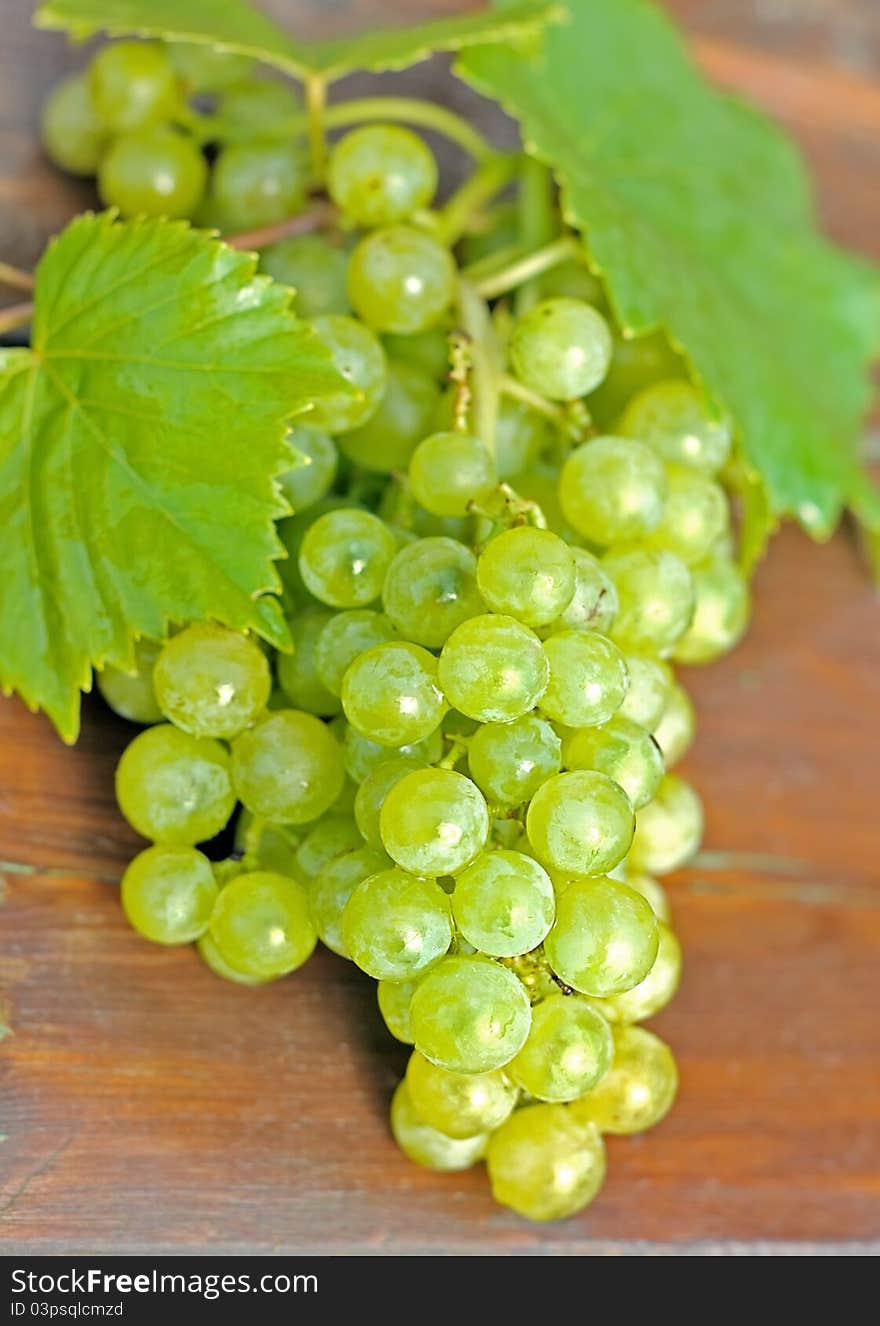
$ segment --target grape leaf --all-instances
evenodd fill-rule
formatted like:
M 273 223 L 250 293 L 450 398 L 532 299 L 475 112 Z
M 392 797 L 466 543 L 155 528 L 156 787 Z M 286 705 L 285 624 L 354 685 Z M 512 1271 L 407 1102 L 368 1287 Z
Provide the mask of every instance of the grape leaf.
M 518 0 L 503 13 L 489 11 L 452 17 L 415 27 L 363 33 L 349 38 L 310 44 L 298 42 L 241 0 L 51 0 L 40 8 L 35 21 L 42 28 L 62 28 L 78 38 L 86 38 L 101 30 L 113 35 L 133 34 L 170 40 L 202 42 L 250 56 L 302 80 L 317 75 L 330 82 L 356 69 L 380 71 L 407 67 L 440 50 L 457 50 L 488 41 L 518 42 L 533 36 L 563 12 L 559 4 Z
M 766 485 L 771 515 L 795 514 L 817 538 L 829 534 L 844 507 L 859 498 L 863 512 L 876 520 L 880 503 L 866 499 L 856 450 L 860 424 L 871 396 L 867 364 L 880 342 L 880 285 L 875 269 L 836 250 L 816 232 L 807 178 L 797 154 L 782 134 L 759 114 L 706 85 L 673 27 L 657 8 L 644 0 L 569 0 L 572 24 L 548 30 L 540 60 L 530 59 L 502 44 L 468 51 L 458 62 L 457 73 L 520 120 L 527 151 L 553 168 L 560 182 L 566 219 L 584 235 L 593 264 L 607 285 L 612 305 L 623 327 L 636 334 L 664 326 L 718 402 L 729 410 L 739 426 L 743 454 Z
M 273 478 L 290 463 L 284 421 L 342 383 L 310 329 L 289 311 L 289 292 L 255 273 L 256 260 L 178 221 L 119 222 L 107 213 L 79 217 L 48 247 L 37 269 L 32 348 L 0 353 L 0 677 L 4 692 L 18 691 L 32 708 L 44 708 L 68 742 L 78 735 L 79 689 L 88 689 L 92 665 L 131 666 L 133 638 L 143 635 L 162 638 L 168 621 L 210 618 L 255 631 L 282 648 L 289 640 L 277 600 L 264 596 L 280 587 L 272 561 L 282 552 L 272 520 L 286 511 Z

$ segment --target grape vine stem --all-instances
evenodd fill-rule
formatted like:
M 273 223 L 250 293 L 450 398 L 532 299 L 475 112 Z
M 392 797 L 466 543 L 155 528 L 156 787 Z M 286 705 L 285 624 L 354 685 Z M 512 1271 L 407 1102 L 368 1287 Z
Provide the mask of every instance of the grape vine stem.
M 12 305 L 0 310 L 0 334 L 28 325 L 32 321 L 35 309 L 34 304 L 28 300 L 28 302 Z
M 471 177 L 448 200 L 439 215 L 439 234 L 448 246 L 455 244 L 467 230 L 474 217 L 511 179 L 515 173 L 519 157 L 515 154 L 498 154 L 482 163 Z
M 572 236 L 565 236 L 551 243 L 476 283 L 476 290 L 485 299 L 493 299 L 518 287 L 567 260 L 578 255 L 580 248 L 577 241 Z
M 23 291 L 31 291 L 34 287 L 34 276 L 29 272 L 0 261 L 0 284 Z
M 401 121 L 434 131 L 454 142 L 480 163 L 497 156 L 497 149 L 463 117 L 443 106 L 413 98 L 397 97 L 371 97 L 336 104 L 327 108 L 323 118 L 324 126 L 327 130 L 375 120 Z
M 283 239 L 309 233 L 326 228 L 336 219 L 336 209 L 329 203 L 317 203 L 311 210 L 265 227 L 224 237 L 224 242 L 231 247 L 240 250 L 250 250 L 259 249 Z

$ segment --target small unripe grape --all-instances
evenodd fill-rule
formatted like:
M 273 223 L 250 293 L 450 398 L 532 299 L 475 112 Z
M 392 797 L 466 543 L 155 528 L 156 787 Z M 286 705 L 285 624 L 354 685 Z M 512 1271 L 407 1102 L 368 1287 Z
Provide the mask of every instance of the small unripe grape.
M 433 434 L 419 443 L 412 456 L 409 467 L 409 478 L 413 496 L 428 511 L 437 516 L 463 516 L 488 496 L 498 482 L 493 460 L 483 442 L 467 433 L 443 432 Z
M 391 1130 L 397 1144 L 407 1157 L 426 1168 L 443 1172 L 459 1171 L 469 1168 L 483 1156 L 488 1138 L 485 1133 L 469 1138 L 458 1139 L 450 1137 L 424 1122 L 413 1107 L 405 1079 L 396 1088 L 391 1107 Z
M 427 650 L 401 640 L 371 648 L 357 657 L 346 671 L 342 686 L 342 705 L 349 722 L 364 736 L 384 747 L 399 747 L 424 740 L 438 727 L 448 707 L 437 681 L 437 662 Z
M 686 781 L 674 774 L 666 774 L 655 798 L 639 812 L 629 862 L 637 870 L 643 870 L 653 874 L 667 874 L 686 864 L 699 849 L 703 831 L 703 811 L 699 796 Z
M 210 933 L 222 956 L 234 969 L 246 975 L 269 978 L 286 974 L 301 966 L 312 953 L 317 941 L 317 934 L 310 915 L 307 891 L 300 882 L 271 872 L 259 871 L 240 875 L 220 891 L 211 920 Z
M 334 367 L 354 390 L 325 397 L 316 403 L 309 416 L 309 424 L 333 434 L 343 432 L 363 424 L 377 409 L 387 387 L 387 361 L 382 345 L 372 331 L 352 318 L 339 315 L 324 315 L 313 320 L 312 325 L 319 338 L 328 350 Z
M 408 1063 L 405 1080 L 414 1107 L 425 1122 L 452 1138 L 469 1138 L 481 1132 L 490 1132 L 504 1122 L 514 1108 L 519 1093 L 517 1088 L 500 1069 L 490 1073 L 470 1074 L 453 1073 L 432 1063 L 415 1050 Z
M 157 42 L 120 41 L 107 44 L 98 51 L 91 64 L 88 75 L 91 94 L 97 112 L 109 130 L 116 134 L 124 134 L 172 119 L 181 104 L 181 86 L 164 45 Z
M 470 618 L 454 630 L 441 651 L 438 669 L 440 685 L 451 704 L 462 713 L 481 722 L 510 722 L 523 716 L 533 708 L 545 691 L 549 677 L 549 663 L 539 640 L 527 627 L 510 617 L 498 614 L 485 614 Z
M 599 1085 L 571 1107 L 571 1113 L 577 1124 L 592 1123 L 604 1133 L 629 1134 L 643 1131 L 655 1125 L 669 1112 L 677 1091 L 678 1073 L 674 1058 L 669 1048 L 658 1036 L 638 1026 L 623 1026 L 614 1029 L 615 1054 L 612 1066 Z
M 343 789 L 344 777 L 341 749 L 328 728 L 317 717 L 295 710 L 278 710 L 270 714 L 259 724 L 241 734 L 233 743 L 232 758 L 236 792 L 246 807 L 256 815 L 284 824 L 303 824 L 317 818 L 331 807 Z
M 256 720 L 267 704 L 271 687 L 271 676 L 266 656 L 257 644 L 247 636 L 214 623 L 196 623 L 174 636 L 165 644 L 155 666 L 153 677 L 156 698 L 165 716 L 183 730 L 198 736 L 231 739 Z
M 606 436 L 582 444 L 571 453 L 564 464 L 559 481 L 559 498 L 566 520 L 584 537 L 594 544 L 605 546 L 641 538 L 657 527 L 661 519 L 667 494 L 667 477 L 662 463 L 648 447 L 632 440 Z
M 451 304 L 455 294 L 456 271 L 454 261 L 446 248 L 431 235 L 408 226 L 398 225 L 375 231 L 360 242 L 351 255 L 348 273 L 348 291 L 352 306 L 367 325 L 381 332 L 412 333 L 426 330 L 436 324 Z
M 331 243 L 321 235 L 309 233 L 287 238 L 265 248 L 261 254 L 261 268 L 280 283 L 291 287 L 295 290 L 294 308 L 299 316 L 309 319 L 328 314 L 345 315 L 350 311 L 346 288 L 348 255 L 345 249 Z
M 169 945 L 189 943 L 198 938 L 208 927 L 218 892 L 211 865 L 207 858 L 192 847 L 151 847 L 133 859 L 122 878 L 121 901 L 127 918 L 135 930 L 154 942 Z
M 528 387 L 553 400 L 569 400 L 586 395 L 597 387 L 606 374 L 611 360 L 612 340 L 607 323 L 592 306 L 580 300 L 567 298 L 542 300 L 515 323 L 510 345 L 511 360 L 517 377 Z
M 587 1206 L 597 1195 L 605 1176 L 605 1150 L 599 1130 L 576 1123 L 566 1105 L 537 1103 L 516 1111 L 490 1138 L 487 1154 L 487 1169 L 495 1200 L 531 1220 L 543 1221 L 567 1218 Z
M 124 751 L 116 770 L 116 794 L 122 813 L 135 830 L 158 843 L 186 846 L 213 838 L 227 823 L 235 804 L 228 754 L 220 742 L 190 735 L 168 724 L 161 724 L 141 732 Z
M 603 774 L 591 771 L 572 771 L 559 774 L 547 780 L 532 797 L 527 816 L 527 833 L 536 856 L 548 870 L 575 876 L 599 876 L 616 866 L 629 850 L 634 830 L 634 814 L 630 801 L 621 787 Z
M 556 922 L 545 942 L 545 953 L 554 972 L 568 985 L 585 994 L 602 997 L 630 990 L 647 976 L 656 959 L 659 939 L 656 917 L 645 898 L 618 881 L 603 878 L 575 881 L 558 897 Z
M 683 465 L 707 475 L 714 475 L 723 466 L 729 455 L 732 439 L 730 422 L 711 408 L 698 390 L 687 380 L 672 379 L 652 383 L 634 397 L 624 412 L 619 424 L 622 434 L 646 442 L 664 461 Z
M 102 159 L 98 174 L 98 191 L 106 205 L 117 207 L 127 217 L 141 215 L 177 218 L 192 216 L 202 197 L 207 179 L 207 166 L 199 149 L 192 140 L 173 130 L 159 127 L 125 134 L 116 138 Z
M 492 611 L 509 615 L 531 627 L 545 626 L 559 617 L 571 601 L 575 587 L 575 563 L 571 552 L 563 540 L 548 530 L 520 526 L 504 531 L 489 541 L 480 556 L 477 568 L 477 582 L 483 598 Z
M 475 785 L 469 778 L 450 770 L 430 768 L 410 772 L 389 789 L 380 813 L 380 832 L 384 848 L 397 863 L 412 874 L 434 878 L 457 873 L 477 856 L 488 838 L 489 820 L 485 800 Z
M 60 82 L 51 91 L 43 108 L 41 123 L 42 141 L 49 158 L 58 166 L 72 174 L 85 177 L 96 175 L 109 140 L 108 129 L 95 108 L 86 75 L 75 75 Z
M 556 993 L 541 1001 L 532 1011 L 532 1023 L 527 1041 L 508 1069 L 515 1082 L 538 1100 L 561 1102 L 574 1100 L 596 1085 L 611 1066 L 614 1042 L 608 1022 L 586 999 Z
M 157 702 L 153 685 L 153 670 L 162 648 L 160 643 L 148 640 L 139 640 L 134 645 L 134 671 L 130 673 L 108 665 L 95 673 L 95 681 L 98 689 L 106 702 L 115 713 L 130 721 L 145 724 L 160 722 L 164 716 Z
M 334 202 L 356 225 L 373 228 L 407 220 L 416 211 L 430 205 L 437 187 L 437 167 L 432 152 L 420 138 L 409 130 L 397 125 L 369 125 L 351 131 L 333 147 L 328 165 L 328 190 Z

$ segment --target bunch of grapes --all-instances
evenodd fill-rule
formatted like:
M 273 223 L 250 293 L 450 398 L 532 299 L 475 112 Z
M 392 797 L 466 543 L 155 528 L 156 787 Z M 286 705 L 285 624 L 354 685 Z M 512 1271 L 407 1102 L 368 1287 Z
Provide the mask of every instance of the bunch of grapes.
M 515 205 L 481 205 L 452 244 L 437 220 L 437 164 L 424 140 L 395 123 L 358 126 L 333 144 L 326 170 L 323 230 L 282 240 L 261 254 L 265 271 L 296 288 L 296 302 L 354 391 L 321 402 L 291 434 L 300 461 L 280 482 L 293 514 L 278 527 L 289 557 L 279 564 L 294 651 L 272 657 L 258 641 L 213 623 L 184 624 L 163 644 L 140 642 L 135 675 L 104 669 L 97 685 L 118 714 L 146 725 L 117 767 L 118 802 L 129 823 L 153 844 L 128 866 L 121 901 L 134 928 L 159 944 L 194 944 L 216 974 L 252 986 L 295 972 L 320 941 L 374 978 L 385 1024 L 413 1053 L 391 1105 L 391 1130 L 404 1153 L 433 1170 L 461 1170 L 484 1158 L 496 1200 L 537 1221 L 569 1216 L 592 1200 L 604 1179 L 604 1134 L 646 1130 L 666 1115 L 678 1087 L 675 1060 L 663 1040 L 639 1025 L 669 1003 L 680 980 L 681 956 L 660 877 L 688 862 L 700 844 L 703 811 L 695 791 L 671 770 L 694 739 L 694 709 L 671 664 L 709 662 L 734 646 L 748 621 L 748 590 L 735 562 L 726 476 L 732 431 L 687 378 L 683 363 L 660 336 L 628 340 L 615 328 L 600 285 L 577 256 L 542 267 L 516 248 Z M 164 59 L 170 90 L 177 86 L 173 51 L 123 42 L 96 57 L 87 87 L 104 115 L 116 61 Z M 101 158 L 102 191 L 119 203 L 111 155 L 176 131 L 136 124 Z M 219 835 L 239 807 L 231 856 L 215 861 L 196 847 Z M 246 225 L 264 221 L 244 195 L 223 199 Z M 61 97 L 86 98 L 82 80 L 54 95 L 49 125 Z M 211 187 L 219 193 L 226 147 L 220 151 Z M 215 54 L 208 68 L 216 87 L 225 64 Z M 147 105 L 128 88 L 118 107 Z

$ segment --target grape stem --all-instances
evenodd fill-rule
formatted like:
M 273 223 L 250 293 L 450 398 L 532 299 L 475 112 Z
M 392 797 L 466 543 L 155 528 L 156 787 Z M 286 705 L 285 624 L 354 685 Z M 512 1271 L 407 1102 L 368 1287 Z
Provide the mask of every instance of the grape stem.
M 467 753 L 468 742 L 457 734 L 448 738 L 451 742 L 450 748 L 442 758 L 437 763 L 436 767 L 448 770 L 452 770 Z
M 522 402 L 550 421 L 562 433 L 576 440 L 583 440 L 591 430 L 591 419 L 582 417 L 581 402 L 563 405 L 552 402 L 523 384 L 511 376 L 504 374 L 499 382 L 502 395 Z
M 546 272 L 578 254 L 579 250 L 578 242 L 571 236 L 565 236 L 518 260 L 508 266 L 476 283 L 477 292 L 485 299 L 493 299 L 527 283 L 533 278 Z
M 462 329 L 468 338 L 470 351 L 473 430 L 494 457 L 495 451 L 495 431 L 497 419 L 502 371 L 501 353 L 487 305 L 473 286 L 465 280 L 459 278 L 457 299 Z
M 226 244 L 238 250 L 250 250 L 259 249 L 283 239 L 327 228 L 335 222 L 337 214 L 332 204 L 318 202 L 309 211 L 262 228 L 223 237 Z
M 327 151 L 325 131 L 326 125 L 326 99 L 327 89 L 326 80 L 319 75 L 310 75 L 306 80 L 304 85 L 307 113 L 308 133 L 310 146 L 312 171 L 316 181 L 321 182 L 324 178 Z
M 497 151 L 491 142 L 481 134 L 463 117 L 443 106 L 413 98 L 399 97 L 371 97 L 344 102 L 328 107 L 323 117 L 324 128 L 328 130 L 373 120 L 401 121 L 434 131 L 454 142 L 477 161 L 483 162 L 498 155 Z
M 519 238 L 527 254 L 535 255 L 545 249 L 558 234 L 559 227 L 555 212 L 552 175 L 546 166 L 533 158 L 526 158 L 522 165 L 518 200 Z M 522 316 L 538 301 L 540 290 L 535 278 L 541 272 L 535 271 L 530 273 L 519 285 L 515 299 L 515 309 L 517 316 Z
M 259 855 L 261 842 L 267 826 L 263 818 L 254 815 L 246 830 L 244 836 L 242 863 L 248 869 L 255 869 L 259 867 Z
M 0 284 L 23 291 L 31 291 L 34 287 L 34 278 L 31 273 L 0 261 Z
M 448 376 L 455 389 L 454 393 L 452 415 L 452 429 L 458 432 L 467 432 L 472 398 L 470 382 L 470 373 L 472 365 L 471 342 L 466 333 L 461 331 L 452 331 L 449 336 L 449 349 L 450 369 Z
M 8 306 L 0 311 L 0 334 L 25 326 L 31 323 L 35 311 L 33 302 L 26 302 Z
M 439 214 L 438 221 L 438 236 L 450 247 L 455 244 L 468 229 L 474 217 L 511 179 L 516 171 L 519 160 L 518 154 L 499 154 L 483 162 L 469 179 L 451 196 Z

